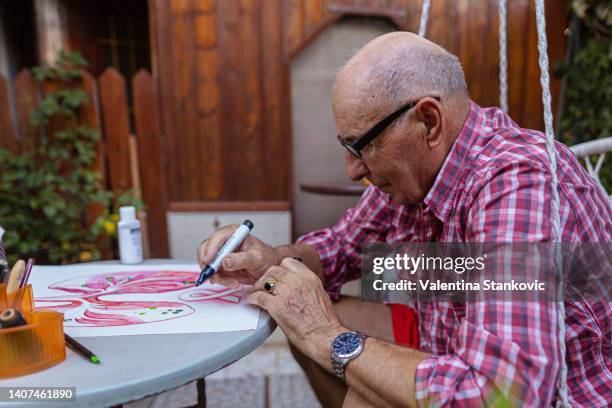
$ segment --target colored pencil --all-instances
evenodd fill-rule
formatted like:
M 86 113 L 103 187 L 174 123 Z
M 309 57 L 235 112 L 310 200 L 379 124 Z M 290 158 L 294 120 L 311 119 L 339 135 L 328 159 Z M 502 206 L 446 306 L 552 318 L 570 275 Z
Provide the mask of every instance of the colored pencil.
M 32 258 L 28 258 L 25 269 L 25 274 L 21 282 L 20 287 L 23 288 L 26 286 L 30 276 L 30 274 L 35 262 Z
M 8 265 L 8 261 L 6 255 L 2 238 L 4 234 L 5 230 L 0 226 L 0 283 L 7 283 L 5 282 L 8 278 L 9 272 Z
M 94 364 L 100 364 L 100 360 L 97 355 L 96 355 L 80 343 L 77 340 L 66 334 L 64 334 L 67 344 L 77 352 Z

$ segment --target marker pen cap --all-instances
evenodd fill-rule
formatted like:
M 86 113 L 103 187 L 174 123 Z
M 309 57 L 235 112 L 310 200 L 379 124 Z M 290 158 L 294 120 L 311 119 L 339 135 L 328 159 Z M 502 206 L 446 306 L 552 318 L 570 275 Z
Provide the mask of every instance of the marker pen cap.
M 248 220 L 246 220 L 241 224 L 249 228 L 250 231 L 254 226 L 254 225 L 251 221 L 247 219 Z

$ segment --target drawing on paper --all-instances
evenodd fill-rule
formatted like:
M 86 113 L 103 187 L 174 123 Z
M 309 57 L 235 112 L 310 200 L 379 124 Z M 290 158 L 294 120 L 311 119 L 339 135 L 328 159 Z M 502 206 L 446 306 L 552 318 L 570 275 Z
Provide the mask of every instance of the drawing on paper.
M 65 314 L 65 332 L 75 337 L 90 337 L 136 335 L 154 335 L 222 332 L 257 329 L 259 317 L 259 308 L 249 305 L 242 289 L 229 289 L 219 285 L 204 284 L 198 287 L 193 286 L 201 270 L 197 264 L 176 264 L 172 263 L 144 265 L 98 264 L 85 263 L 65 266 L 35 266 L 29 281 L 33 287 L 36 308 L 51 309 Z
M 47 289 L 55 293 L 66 293 L 52 296 L 36 297 L 36 305 L 38 309 L 49 309 L 64 313 L 64 324 L 66 328 L 103 327 L 138 325 L 178 319 L 194 314 L 197 305 L 206 302 L 237 304 L 241 301 L 240 289 L 231 289 L 218 286 L 206 286 L 194 287 L 199 272 L 171 270 L 135 271 L 119 271 L 80 276 L 47 285 Z

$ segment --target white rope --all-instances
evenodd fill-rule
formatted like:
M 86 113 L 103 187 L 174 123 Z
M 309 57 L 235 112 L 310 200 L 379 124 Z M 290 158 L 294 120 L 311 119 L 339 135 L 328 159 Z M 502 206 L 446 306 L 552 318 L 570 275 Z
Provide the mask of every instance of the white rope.
M 423 3 L 421 15 L 419 28 L 418 35 L 422 37 L 424 37 L 426 33 L 428 19 L 430 4 L 430 0 L 423 0 Z
M 508 85 L 507 64 L 508 66 L 507 57 L 507 40 L 506 17 L 506 0 L 499 0 L 499 59 L 500 63 L 499 70 L 500 97 L 500 108 L 504 113 L 508 113 Z
M 535 0 L 538 41 L 539 62 L 541 73 L 540 81 L 542 89 L 542 98 L 546 138 L 546 148 L 550 164 L 551 178 L 551 215 L 552 219 L 551 236 L 551 241 L 561 243 L 560 215 L 559 211 L 560 205 L 558 190 L 557 163 L 555 153 L 553 122 L 550 88 L 549 67 L 547 52 L 546 23 L 545 19 L 544 0 Z M 566 352 L 565 335 L 565 307 L 562 297 L 558 303 L 558 331 L 561 359 L 559 381 L 559 393 L 557 401 L 557 406 L 569 407 L 567 381 L 567 366 L 565 356 Z M 555 263 L 558 269 L 560 281 L 559 285 L 560 291 L 559 295 L 563 297 L 563 276 L 562 261 L 557 243 L 554 248 L 555 258 Z

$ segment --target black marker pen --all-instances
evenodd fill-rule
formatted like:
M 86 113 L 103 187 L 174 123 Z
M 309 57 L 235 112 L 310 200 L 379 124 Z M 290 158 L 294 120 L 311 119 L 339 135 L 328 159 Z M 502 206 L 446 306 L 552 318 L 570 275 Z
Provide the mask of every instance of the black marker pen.
M 254 225 L 250 220 L 245 220 L 226 242 L 219 251 L 214 260 L 203 269 L 197 281 L 196 286 L 200 285 L 210 278 L 219 268 L 224 257 L 228 254 L 232 253 L 237 247 L 241 245 L 244 240 L 247 237 Z

